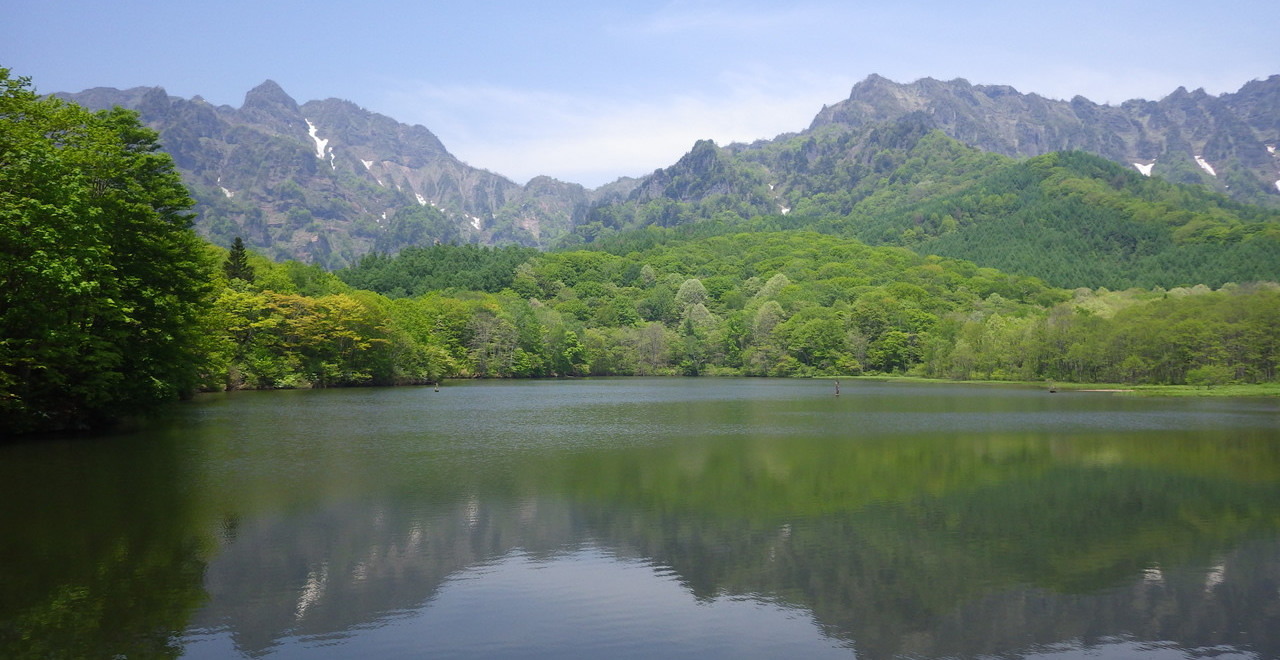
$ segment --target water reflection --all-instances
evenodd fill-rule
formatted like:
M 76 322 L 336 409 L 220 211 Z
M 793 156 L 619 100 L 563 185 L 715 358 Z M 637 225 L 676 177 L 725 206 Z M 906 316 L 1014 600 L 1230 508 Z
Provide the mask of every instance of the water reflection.
M 79 440 L 12 445 L 0 449 L 0 520 L 5 525 L 0 537 L 0 657 L 11 659 L 174 658 L 182 653 L 180 635 L 195 610 L 207 600 L 202 589 L 203 569 L 213 541 L 199 532 L 200 522 L 194 519 L 191 497 L 180 482 L 190 467 L 169 444 L 149 445 L 127 436 L 111 442 Z
M 130 457 L 161 477 L 133 495 L 104 475 L 30 518 L 56 520 L 38 534 L 2 546 L 5 555 L 53 572 L 36 548 L 77 541 L 74 503 L 104 491 L 103 528 L 124 525 L 126 542 L 156 552 L 192 594 L 190 568 L 203 569 L 204 606 L 179 608 L 167 619 L 136 612 L 149 629 L 185 630 L 186 657 L 514 656 L 843 657 L 1186 657 L 1205 653 L 1280 658 L 1280 433 L 1274 402 L 1175 402 L 958 387 L 846 386 L 842 399 L 812 395 L 804 381 L 584 381 L 575 383 L 498 383 L 448 387 L 436 397 L 424 389 L 275 393 L 208 399 L 147 441 L 160 455 Z M 60 582 L 23 585 L 42 595 L 0 611 L 4 626 L 46 612 Z M 135 509 L 140 519 L 172 521 L 163 533 L 132 531 L 122 512 Z M 68 560 L 90 574 L 102 558 Z M 92 460 L 78 458 L 75 469 L 91 471 Z
M 822 519 L 787 525 L 732 540 L 681 519 L 665 521 L 638 514 L 625 521 L 602 511 L 575 524 L 573 508 L 557 501 L 466 505 L 428 526 L 410 520 L 372 539 L 360 536 L 370 512 L 330 511 L 295 526 L 267 524 L 245 531 L 219 555 L 208 574 L 211 602 L 194 621 L 194 639 L 228 635 L 241 654 L 258 657 L 274 650 L 282 657 L 307 657 L 341 639 L 337 653 L 378 654 L 427 644 L 434 654 L 458 651 L 485 657 L 564 657 L 567 644 L 589 649 L 609 647 L 614 655 L 652 656 L 653 645 L 681 630 L 653 611 L 703 622 L 705 634 L 682 637 L 684 646 L 664 650 L 662 656 L 705 657 L 709 648 L 726 648 L 723 635 L 754 641 L 756 635 L 812 650 L 856 647 L 863 658 L 972 656 L 1030 652 L 1072 640 L 1090 648 L 1120 634 L 1192 648 L 1231 646 L 1275 657 L 1276 590 L 1280 587 L 1280 549 L 1275 542 L 1248 543 L 1207 563 L 1152 565 L 1106 589 L 1066 594 L 1017 582 L 984 553 L 942 548 L 925 532 L 910 534 L 876 519 Z M 539 635 L 523 635 L 530 620 L 538 621 Z M 275 570 L 274 562 L 308 568 L 294 571 Z M 288 548 L 313 548 L 311 556 L 299 556 Z
M 708 602 L 694 599 L 673 573 L 639 560 L 619 558 L 593 547 L 536 557 L 519 551 L 471 567 L 444 580 L 424 608 L 386 613 L 376 624 L 345 634 L 359 636 L 360 653 L 374 657 L 510 657 L 533 658 L 593 657 L 627 658 L 778 657 L 848 658 L 850 652 L 822 636 L 810 616 L 789 608 L 752 599 L 721 598 Z M 334 644 L 334 635 L 297 630 L 290 639 L 296 647 L 281 652 L 281 656 L 350 657 L 350 644 Z M 216 657 L 225 650 L 215 631 L 207 631 L 189 649 L 189 658 Z M 574 635 L 565 635 L 566 622 L 570 622 Z

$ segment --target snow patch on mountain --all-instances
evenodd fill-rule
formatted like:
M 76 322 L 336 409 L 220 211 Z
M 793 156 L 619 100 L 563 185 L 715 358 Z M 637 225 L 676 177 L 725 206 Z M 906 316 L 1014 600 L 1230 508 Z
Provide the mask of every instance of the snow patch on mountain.
M 1269 153 L 1274 155 L 1276 152 L 1276 146 L 1274 145 L 1266 145 L 1266 147 Z
M 326 147 L 329 141 L 328 139 L 323 139 L 318 136 L 316 127 L 310 120 L 303 118 L 308 127 L 308 133 L 315 143 L 316 149 L 316 157 L 324 160 Z
M 1134 162 L 1133 165 L 1139 172 L 1145 176 L 1150 177 L 1155 163 L 1145 164 Z
M 367 161 L 363 159 L 360 159 L 367 171 L 370 170 L 372 165 L 374 161 L 370 160 Z
M 425 206 L 427 203 L 427 201 L 421 194 L 415 193 L 416 198 L 418 202 L 421 206 Z
M 1217 176 L 1216 172 L 1212 166 L 1205 160 L 1200 156 L 1196 155 L 1195 158 L 1196 163 L 1205 171 L 1212 176 Z
M 219 186 L 221 190 L 227 198 L 234 198 L 235 192 L 221 186 Z

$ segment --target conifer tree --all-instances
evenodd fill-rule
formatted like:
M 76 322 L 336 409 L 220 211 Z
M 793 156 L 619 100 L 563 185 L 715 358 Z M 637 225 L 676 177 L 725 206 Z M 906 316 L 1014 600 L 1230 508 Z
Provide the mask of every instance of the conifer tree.
M 247 250 L 241 237 L 237 236 L 230 249 L 228 257 L 224 264 L 224 271 L 228 280 L 239 279 L 250 283 L 254 281 L 255 274 L 253 267 L 249 264 Z

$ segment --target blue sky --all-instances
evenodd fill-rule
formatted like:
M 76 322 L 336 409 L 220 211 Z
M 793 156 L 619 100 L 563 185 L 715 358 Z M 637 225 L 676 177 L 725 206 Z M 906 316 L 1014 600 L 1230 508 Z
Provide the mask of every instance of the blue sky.
M 698 140 L 749 141 L 804 129 L 821 107 L 846 98 L 852 85 L 873 72 L 899 82 L 962 77 L 976 84 L 1005 84 L 1053 98 L 1085 97 L 1100 103 L 1161 98 L 1181 85 L 1217 94 L 1234 91 L 1249 80 L 1280 73 L 1280 7 L 1272 0 L 1179 1 L 1075 0 L 1064 2 L 847 2 L 796 0 L 787 3 L 706 1 L 668 2 L 422 2 L 387 0 L 377 3 L 224 0 L 220 2 L 18 0 L 6 10 L 0 65 L 32 79 L 39 92 L 78 91 L 91 87 L 163 86 L 173 95 L 239 107 L 246 91 L 270 78 L 298 101 L 339 97 L 406 123 L 425 125 L 461 160 L 523 182 L 540 173 L 594 187 L 624 175 L 641 175 L 674 162 Z

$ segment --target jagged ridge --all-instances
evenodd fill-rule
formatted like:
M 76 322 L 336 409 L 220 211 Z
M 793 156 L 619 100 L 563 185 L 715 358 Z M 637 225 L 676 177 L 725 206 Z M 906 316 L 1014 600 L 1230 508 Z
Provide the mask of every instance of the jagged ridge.
M 199 205 L 198 231 L 216 242 L 228 245 L 235 236 L 243 236 L 251 246 L 276 258 L 292 258 L 333 267 L 346 265 L 372 250 L 395 252 L 405 245 L 453 241 L 541 246 L 569 229 L 574 212 L 583 213 L 589 203 L 629 192 L 626 181 L 595 194 L 581 186 L 540 177 L 523 186 L 494 173 L 461 163 L 428 128 L 403 124 L 340 99 L 296 103 L 276 82 L 268 80 L 248 92 L 241 107 L 213 106 L 199 97 L 188 100 L 169 96 L 163 88 L 97 89 L 62 96 L 92 108 L 122 106 L 138 110 L 146 124 L 159 131 L 163 147 L 172 155 Z
M 1175 182 L 1203 184 L 1249 203 L 1280 206 L 1280 161 L 1274 152 L 1280 139 L 1280 75 L 1246 84 L 1239 92 L 1215 97 L 1200 89 L 1190 92 L 1181 87 L 1160 101 L 1130 100 L 1118 106 L 1100 105 L 1078 96 L 1069 101 L 1051 100 L 1035 94 L 1021 94 L 1011 87 L 974 85 L 962 79 L 943 82 L 929 78 L 901 85 L 874 74 L 853 87 L 848 99 L 821 110 L 809 128 L 837 124 L 855 127 L 878 122 L 898 120 L 910 115 L 962 142 L 1003 155 L 1029 157 L 1066 149 L 1087 151 L 1134 167 L 1144 174 L 1159 176 Z
M 454 241 L 539 246 L 568 245 L 639 224 L 672 225 L 724 214 L 745 219 L 762 214 L 785 214 L 798 207 L 812 212 L 848 214 L 879 178 L 894 175 L 905 149 L 933 129 L 988 152 L 1026 158 L 1071 148 L 1101 155 L 1149 176 L 1208 186 L 1241 201 L 1280 208 L 1280 75 L 1248 83 L 1236 93 L 1216 96 L 1180 88 L 1160 101 L 1130 100 L 1118 106 L 1098 105 L 1080 96 L 1067 102 L 1021 93 L 1011 87 L 925 79 L 901 85 L 874 74 L 853 87 L 848 99 L 822 109 L 806 131 L 748 145 L 719 146 L 702 140 L 678 163 L 638 179 L 625 179 L 595 190 L 541 176 L 522 186 L 499 175 L 462 163 L 424 126 L 408 126 L 336 98 L 297 104 L 276 82 L 268 81 L 248 92 L 240 109 L 171 97 L 162 88 L 94 89 L 65 96 L 95 109 L 118 104 L 138 110 L 174 158 L 199 204 L 198 230 L 216 242 L 227 244 L 237 235 L 274 258 L 295 258 L 336 268 L 372 250 L 394 252 L 407 245 Z M 622 207 L 645 207 L 640 218 Z

